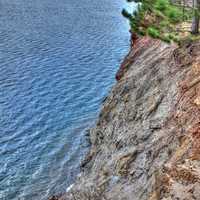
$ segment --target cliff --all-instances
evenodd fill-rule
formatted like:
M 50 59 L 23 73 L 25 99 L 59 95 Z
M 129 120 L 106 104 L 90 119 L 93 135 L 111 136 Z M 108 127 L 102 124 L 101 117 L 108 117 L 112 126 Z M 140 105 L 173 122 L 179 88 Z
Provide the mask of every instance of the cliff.
M 177 199 L 182 200 L 191 200 L 200 199 L 200 42 L 189 43 L 179 47 L 146 37 L 138 39 L 134 38 L 131 50 L 122 64 L 116 76 L 117 82 L 104 102 L 96 126 L 90 130 L 91 147 L 90 151 L 82 165 L 83 171 L 81 175 L 67 193 L 59 198 L 61 200 L 173 200 Z

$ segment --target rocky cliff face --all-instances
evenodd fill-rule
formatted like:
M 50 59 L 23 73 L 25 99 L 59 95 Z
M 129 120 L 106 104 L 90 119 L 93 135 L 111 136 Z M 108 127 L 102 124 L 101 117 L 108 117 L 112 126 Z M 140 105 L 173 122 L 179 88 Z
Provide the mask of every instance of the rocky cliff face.
M 132 49 L 125 59 L 116 76 L 118 81 L 104 102 L 96 126 L 90 130 L 91 145 L 91 149 L 83 164 L 83 172 L 71 189 L 63 196 L 59 199 L 66 200 L 176 200 L 174 199 L 187 200 L 200 199 L 200 43 L 188 44 L 180 48 L 174 45 L 171 45 L 145 37 L 144 38 L 134 39 Z

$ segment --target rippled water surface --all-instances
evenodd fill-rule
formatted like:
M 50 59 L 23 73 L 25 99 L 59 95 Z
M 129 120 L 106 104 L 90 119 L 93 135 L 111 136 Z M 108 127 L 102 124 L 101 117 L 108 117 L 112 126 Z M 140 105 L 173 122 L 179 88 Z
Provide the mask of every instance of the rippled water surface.
M 124 0 L 47 0 L 0 0 L 0 199 L 4 200 L 21 199 L 35 200 L 45 199 L 53 193 L 64 192 L 79 171 L 78 167 L 81 159 L 87 150 L 87 144 L 84 130 L 94 122 L 103 99 L 114 82 L 114 76 L 122 59 L 127 52 L 129 43 L 128 25 L 121 16 L 121 9 L 125 6 Z

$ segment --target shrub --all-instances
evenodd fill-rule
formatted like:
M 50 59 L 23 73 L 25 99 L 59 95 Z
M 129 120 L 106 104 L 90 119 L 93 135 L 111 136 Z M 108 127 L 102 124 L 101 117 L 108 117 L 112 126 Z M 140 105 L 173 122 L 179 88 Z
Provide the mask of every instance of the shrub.
M 157 0 L 155 4 L 155 8 L 158 10 L 163 11 L 167 9 L 169 5 L 169 1 L 167 0 Z
M 166 42 L 169 43 L 172 41 L 177 42 L 175 43 L 179 43 L 180 42 L 180 38 L 176 35 L 173 33 L 167 33 L 169 34 L 164 34 L 164 35 L 161 39 Z
M 148 35 L 154 38 L 159 38 L 160 37 L 160 33 L 159 30 L 153 27 L 149 27 L 147 30 Z
M 122 10 L 122 15 L 126 18 L 131 20 L 132 19 L 132 15 L 125 9 Z
M 166 11 L 166 15 L 167 15 L 171 23 L 177 23 L 181 21 L 182 19 L 182 12 L 178 9 L 174 7 L 169 7 Z

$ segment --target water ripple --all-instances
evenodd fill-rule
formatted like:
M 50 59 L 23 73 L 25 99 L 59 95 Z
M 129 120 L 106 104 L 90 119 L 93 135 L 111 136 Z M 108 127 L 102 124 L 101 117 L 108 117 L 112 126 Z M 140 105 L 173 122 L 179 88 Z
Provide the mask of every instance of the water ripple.
M 43 200 L 53 193 L 64 192 L 79 172 L 79 163 L 89 148 L 85 136 L 85 130 L 94 123 L 96 117 L 103 99 L 114 82 L 114 75 L 121 61 L 128 49 L 128 25 L 122 18 L 120 13 L 125 1 L 116 1 L 102 0 L 98 1 L 86 0 L 75 1 L 65 0 L 57 0 L 53 1 L 47 0 L 29 0 L 25 2 L 21 0 L 1 0 L 0 7 L 0 83 L 0 199 L 4 200 L 27 199 Z

